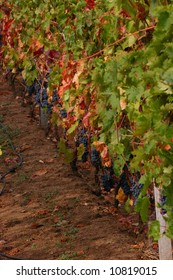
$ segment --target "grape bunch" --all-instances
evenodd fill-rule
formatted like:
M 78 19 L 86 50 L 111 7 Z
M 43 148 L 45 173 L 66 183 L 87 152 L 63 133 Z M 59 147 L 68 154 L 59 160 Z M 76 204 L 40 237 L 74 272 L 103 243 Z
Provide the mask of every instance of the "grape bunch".
M 91 161 L 93 165 L 97 168 L 101 166 L 101 164 L 100 153 L 94 148 L 91 152 Z
M 164 209 L 164 205 L 165 205 L 167 199 L 166 196 L 162 195 L 160 197 L 160 206 L 162 207 L 161 210 L 161 214 L 164 215 L 167 213 L 166 209 Z
M 88 141 L 87 130 L 84 128 L 80 128 L 78 132 L 77 141 L 76 140 L 76 145 L 78 148 L 81 143 L 84 147 L 84 149 L 85 149 L 81 159 L 82 162 L 86 162 L 88 159 Z
M 115 175 L 113 165 L 112 165 L 107 169 L 109 169 L 110 175 L 111 176 Z
M 34 86 L 36 95 L 37 94 L 40 92 L 41 88 L 41 83 L 37 81 L 35 81 Z
M 33 96 L 32 95 L 35 91 L 34 83 L 31 85 L 27 86 L 27 91 L 29 95 L 29 96 Z
M 81 157 L 82 162 L 86 162 L 88 159 L 88 138 L 86 137 L 81 137 L 79 140 L 79 145 L 82 144 L 83 144 L 83 145 L 85 149 L 84 154 L 83 152 L 82 159 Z
M 53 105 L 52 104 L 48 102 L 48 99 L 47 88 L 39 88 L 38 86 L 38 89 L 36 93 L 35 99 L 38 104 L 39 104 L 41 108 L 45 108 L 47 109 L 50 114 L 52 110 L 52 108 Z
M 142 184 L 138 182 L 134 182 L 134 179 L 133 181 L 130 189 L 132 194 L 135 199 L 137 199 L 140 193 L 142 188 L 143 188 L 143 184 Z
M 52 111 L 53 103 L 60 99 L 59 98 L 57 90 L 55 89 L 53 92 L 52 99 L 52 103 L 48 102 L 48 94 L 47 92 L 48 84 L 47 80 L 43 82 L 40 78 L 40 80 L 35 80 L 32 85 L 27 86 L 27 91 L 30 97 L 33 94 L 35 94 L 34 99 L 39 106 L 48 110 L 48 113 L 51 113 Z
M 59 113 L 61 118 L 67 118 L 67 111 L 64 109 L 60 109 Z
M 107 174 L 102 174 L 100 177 L 104 190 L 108 192 L 114 187 L 115 181 L 113 177 Z
M 60 97 L 59 97 L 57 89 L 55 89 L 53 90 L 52 101 L 53 103 L 57 101 L 59 101 Z
M 40 94 L 42 102 L 47 101 L 48 101 L 47 88 L 44 88 L 40 90 Z
M 128 196 L 131 194 L 130 185 L 129 185 L 127 177 L 125 172 L 123 172 L 120 176 L 117 186 L 117 188 L 120 188 L 121 187 L 125 195 Z

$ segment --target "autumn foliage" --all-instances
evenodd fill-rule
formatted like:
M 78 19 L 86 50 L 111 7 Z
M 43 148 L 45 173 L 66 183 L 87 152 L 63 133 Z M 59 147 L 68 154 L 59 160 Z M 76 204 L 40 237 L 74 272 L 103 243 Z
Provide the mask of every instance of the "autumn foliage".
M 153 188 L 153 180 L 167 197 L 166 206 L 168 218 L 168 235 L 172 237 L 173 216 L 172 212 L 173 202 L 173 180 L 172 155 L 173 143 L 172 138 L 173 132 L 172 93 L 173 75 L 172 60 L 172 18 L 173 6 L 165 1 L 122 1 L 118 0 L 110 1 L 89 0 L 77 1 L 49 1 L 45 2 L 8 0 L 2 1 L 0 14 L 3 43 L 1 50 L 1 56 L 4 68 L 17 69 L 22 69 L 22 75 L 28 85 L 41 76 L 45 78 L 49 70 L 50 74 L 48 85 L 50 99 L 54 88 L 58 90 L 61 106 L 67 110 L 67 118 L 61 122 L 59 118 L 59 107 L 55 104 L 53 111 L 53 121 L 58 125 L 62 125 L 66 130 L 68 137 L 76 138 L 77 128 L 82 124 L 89 132 L 91 146 L 96 148 L 101 154 L 102 165 L 108 168 L 111 164 L 117 177 L 121 174 L 124 164 L 130 161 L 128 170 L 132 173 L 138 172 L 142 175 L 140 181 L 144 186 L 136 205 L 136 210 L 141 214 L 147 211 L 148 192 Z

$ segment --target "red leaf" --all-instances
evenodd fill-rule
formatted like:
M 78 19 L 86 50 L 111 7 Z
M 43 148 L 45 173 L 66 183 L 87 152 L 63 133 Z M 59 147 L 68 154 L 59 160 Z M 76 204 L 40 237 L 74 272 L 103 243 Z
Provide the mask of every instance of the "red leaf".
M 39 57 L 42 53 L 43 55 L 44 49 L 44 47 L 41 47 L 41 48 L 33 52 L 34 56 L 37 57 Z
M 3 10 L 4 14 L 6 14 L 8 16 L 9 16 L 11 11 L 10 10 L 5 4 L 4 2 L 1 6 L 0 4 L 0 8 L 2 12 Z
M 81 110 L 85 110 L 86 106 L 85 101 L 83 99 L 79 104 Z
M 120 15 L 124 18 L 130 18 L 130 16 L 126 10 L 124 8 L 120 13 Z
M 95 0 L 86 0 L 88 10 L 89 9 L 93 9 L 94 8 L 96 4 L 95 5 Z
M 89 125 L 89 118 L 91 114 L 89 111 L 84 117 L 83 119 L 83 123 L 85 127 L 88 127 Z
M 46 56 L 48 61 L 48 63 L 52 63 L 53 62 L 60 57 L 60 52 L 59 52 L 55 50 L 50 50 L 46 52 Z
M 6 31 L 9 29 L 13 21 L 13 19 L 9 20 L 4 24 L 4 26 L 3 30 Z
M 141 21 L 145 19 L 147 15 L 147 13 L 146 13 L 144 5 L 143 6 L 140 2 L 136 2 L 135 5 L 137 8 L 138 9 L 137 16 Z

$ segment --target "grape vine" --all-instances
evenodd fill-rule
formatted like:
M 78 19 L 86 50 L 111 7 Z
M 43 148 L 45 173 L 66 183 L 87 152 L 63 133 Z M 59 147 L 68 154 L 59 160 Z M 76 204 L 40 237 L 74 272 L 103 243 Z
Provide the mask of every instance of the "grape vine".
M 118 185 L 122 187 L 126 195 L 132 195 L 135 200 L 135 210 L 141 214 L 143 221 L 147 221 L 147 215 L 150 204 L 149 196 L 153 189 L 153 179 L 166 198 L 164 205 L 167 215 L 167 235 L 172 238 L 173 218 L 173 169 L 172 164 L 173 152 L 173 90 L 173 61 L 172 50 L 173 21 L 172 17 L 173 9 L 173 1 L 136 1 L 108 0 L 104 1 L 96 0 L 46 1 L 34 0 L 23 1 L 11 0 L 1 1 L 0 22 L 0 55 L 4 69 L 10 69 L 14 72 L 21 68 L 23 78 L 26 82 L 29 95 L 34 95 L 36 101 L 40 106 L 52 111 L 52 118 L 57 126 L 61 125 L 66 133 L 66 140 L 71 137 L 75 142 L 77 151 L 81 153 L 81 161 L 87 161 L 91 151 L 91 161 L 96 170 L 96 176 L 101 169 L 102 171 L 100 178 L 103 188 L 107 191 L 116 186 L 115 177 L 120 177 Z M 124 167 L 128 161 L 128 174 L 128 179 Z M 112 168 L 112 174 L 105 173 L 106 168 Z M 75 163 L 75 156 L 70 155 Z

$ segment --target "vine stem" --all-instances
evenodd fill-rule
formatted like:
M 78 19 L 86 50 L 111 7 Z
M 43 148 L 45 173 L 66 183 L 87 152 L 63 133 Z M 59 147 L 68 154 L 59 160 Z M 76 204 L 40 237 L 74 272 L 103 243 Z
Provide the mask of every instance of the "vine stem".
M 107 46 L 101 50 L 89 56 L 81 58 L 82 59 L 75 60 L 75 62 L 81 62 L 81 61 L 90 59 L 100 54 L 109 48 L 113 46 L 118 44 L 125 39 L 131 36 L 139 34 L 141 32 L 147 31 L 155 28 L 157 26 L 155 25 L 151 26 L 150 26 L 146 28 L 142 29 L 139 30 L 134 32 L 135 33 L 130 33 L 124 36 L 112 43 Z

